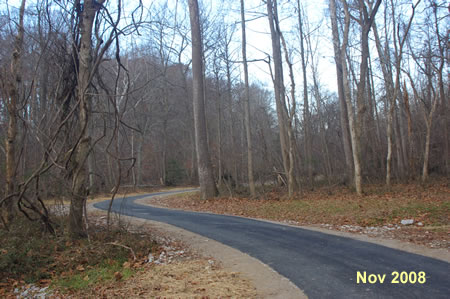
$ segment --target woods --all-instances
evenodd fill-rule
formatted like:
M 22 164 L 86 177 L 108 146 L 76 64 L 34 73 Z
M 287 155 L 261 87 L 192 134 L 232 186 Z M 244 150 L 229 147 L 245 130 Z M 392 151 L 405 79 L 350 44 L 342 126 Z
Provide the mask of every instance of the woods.
M 44 229 L 51 232 L 54 226 L 46 205 L 47 199 L 62 198 L 70 199 L 69 230 L 74 239 L 87 237 L 83 216 L 88 196 L 109 191 L 113 198 L 121 187 L 143 188 L 147 186 L 200 185 L 202 199 L 213 198 L 219 194 L 258 197 L 268 188 L 281 187 L 290 199 L 321 186 L 347 186 L 363 198 L 365 185 L 376 183 L 391 188 L 394 184 L 408 182 L 425 185 L 430 179 L 450 176 L 449 129 L 449 7 L 445 1 L 429 0 L 404 1 L 400 0 L 332 0 L 320 2 L 318 10 L 310 1 L 211 1 L 155 1 L 151 3 L 112 1 L 27 1 L 0 3 L 0 155 L 1 223 L 6 230 L 19 214 L 43 224 Z

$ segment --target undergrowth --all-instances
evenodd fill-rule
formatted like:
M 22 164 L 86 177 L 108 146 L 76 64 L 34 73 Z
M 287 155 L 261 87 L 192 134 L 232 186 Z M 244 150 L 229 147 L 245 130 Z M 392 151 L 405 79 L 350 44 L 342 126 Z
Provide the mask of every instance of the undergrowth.
M 56 235 L 45 234 L 36 223 L 32 223 L 22 217 L 18 216 L 11 226 L 9 232 L 0 228 L 0 289 L 4 286 L 8 287 L 17 283 L 37 283 L 41 285 L 47 285 L 51 282 L 54 288 L 76 291 L 103 282 L 114 279 L 126 279 L 134 273 L 137 269 L 125 265 L 135 260 L 143 260 L 149 253 L 157 250 L 157 244 L 145 233 L 133 233 L 119 226 L 114 226 L 110 230 L 106 230 L 105 226 L 93 223 L 89 225 L 89 239 L 77 240 L 71 240 L 65 228 L 67 227 L 62 219 L 56 219 L 58 224 Z

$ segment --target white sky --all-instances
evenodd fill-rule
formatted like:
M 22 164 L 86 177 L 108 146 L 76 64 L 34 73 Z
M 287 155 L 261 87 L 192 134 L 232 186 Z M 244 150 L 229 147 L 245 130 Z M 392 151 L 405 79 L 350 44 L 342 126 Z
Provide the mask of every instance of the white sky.
M 337 88 L 335 66 L 333 60 L 333 52 L 331 38 L 331 31 L 329 31 L 328 22 L 323 12 L 327 9 L 326 0 L 302 0 L 301 2 L 310 23 L 310 27 L 315 29 L 320 25 L 319 29 L 312 33 L 315 37 L 312 41 L 321 43 L 314 61 L 319 63 L 319 73 L 318 77 L 323 85 L 328 89 L 335 91 Z M 288 43 L 288 47 L 298 52 L 292 56 L 293 58 L 297 93 L 301 95 L 302 85 L 300 51 L 300 45 L 298 37 L 298 25 L 296 13 L 292 8 L 292 4 L 287 4 L 279 7 L 279 13 L 281 21 L 280 27 Z M 263 58 L 267 56 L 260 51 L 272 54 L 269 23 L 267 17 L 264 17 L 247 23 L 247 30 L 248 54 L 248 59 Z M 250 63 L 249 69 L 253 79 L 269 83 L 268 87 L 272 88 L 270 76 L 267 64 L 263 62 Z M 261 7 L 259 11 L 266 12 L 266 5 L 261 6 L 261 1 L 253 0 L 245 1 L 246 10 L 255 7 Z M 288 85 L 288 76 L 286 72 L 285 79 L 285 84 Z M 252 14 L 247 14 L 246 19 L 252 18 Z M 308 66 L 307 74 L 311 71 Z M 308 84 L 313 81 L 310 77 Z M 289 19 L 286 19 L 287 15 L 291 15 Z M 287 72 L 287 65 L 284 70 Z M 304 27 L 304 31 L 308 30 Z M 306 51 L 306 43 L 304 45 Z

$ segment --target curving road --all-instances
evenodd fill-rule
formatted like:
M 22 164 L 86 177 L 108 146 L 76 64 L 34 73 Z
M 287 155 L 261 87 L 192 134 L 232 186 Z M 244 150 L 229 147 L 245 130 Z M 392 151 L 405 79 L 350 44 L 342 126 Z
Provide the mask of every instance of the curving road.
M 113 204 L 113 211 L 130 216 L 164 222 L 204 236 L 235 248 L 265 263 L 297 285 L 310 298 L 450 298 L 450 263 L 366 242 L 293 227 L 238 217 L 157 208 L 133 203 L 137 199 L 153 196 L 165 195 L 189 191 L 189 190 L 162 192 L 116 199 Z M 109 201 L 93 204 L 97 209 L 108 209 Z M 426 272 L 420 276 L 420 281 L 426 280 L 424 283 L 410 283 L 420 271 Z M 398 276 L 398 283 L 392 283 L 394 271 L 407 272 Z M 357 283 L 357 274 L 360 270 L 360 283 Z M 362 281 L 365 270 L 366 284 Z M 383 282 L 379 281 L 385 275 Z

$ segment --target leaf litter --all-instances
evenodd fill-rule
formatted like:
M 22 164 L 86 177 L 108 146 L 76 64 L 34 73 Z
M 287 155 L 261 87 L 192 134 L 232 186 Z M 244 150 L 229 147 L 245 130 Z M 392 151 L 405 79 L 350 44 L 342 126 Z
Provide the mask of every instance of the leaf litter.
M 285 190 L 273 188 L 261 193 L 258 198 L 251 198 L 243 196 L 222 196 L 214 199 L 200 200 L 198 193 L 161 197 L 151 197 L 139 200 L 138 202 L 162 207 L 248 217 L 278 221 L 293 225 L 313 226 L 375 237 L 405 241 L 410 242 L 432 248 L 450 249 L 450 184 L 443 180 L 437 180 L 424 187 L 416 184 L 396 184 L 389 192 L 383 185 L 366 185 L 366 194 L 362 197 L 357 196 L 352 190 L 342 186 L 316 188 L 312 191 L 305 191 L 291 199 L 287 199 Z

